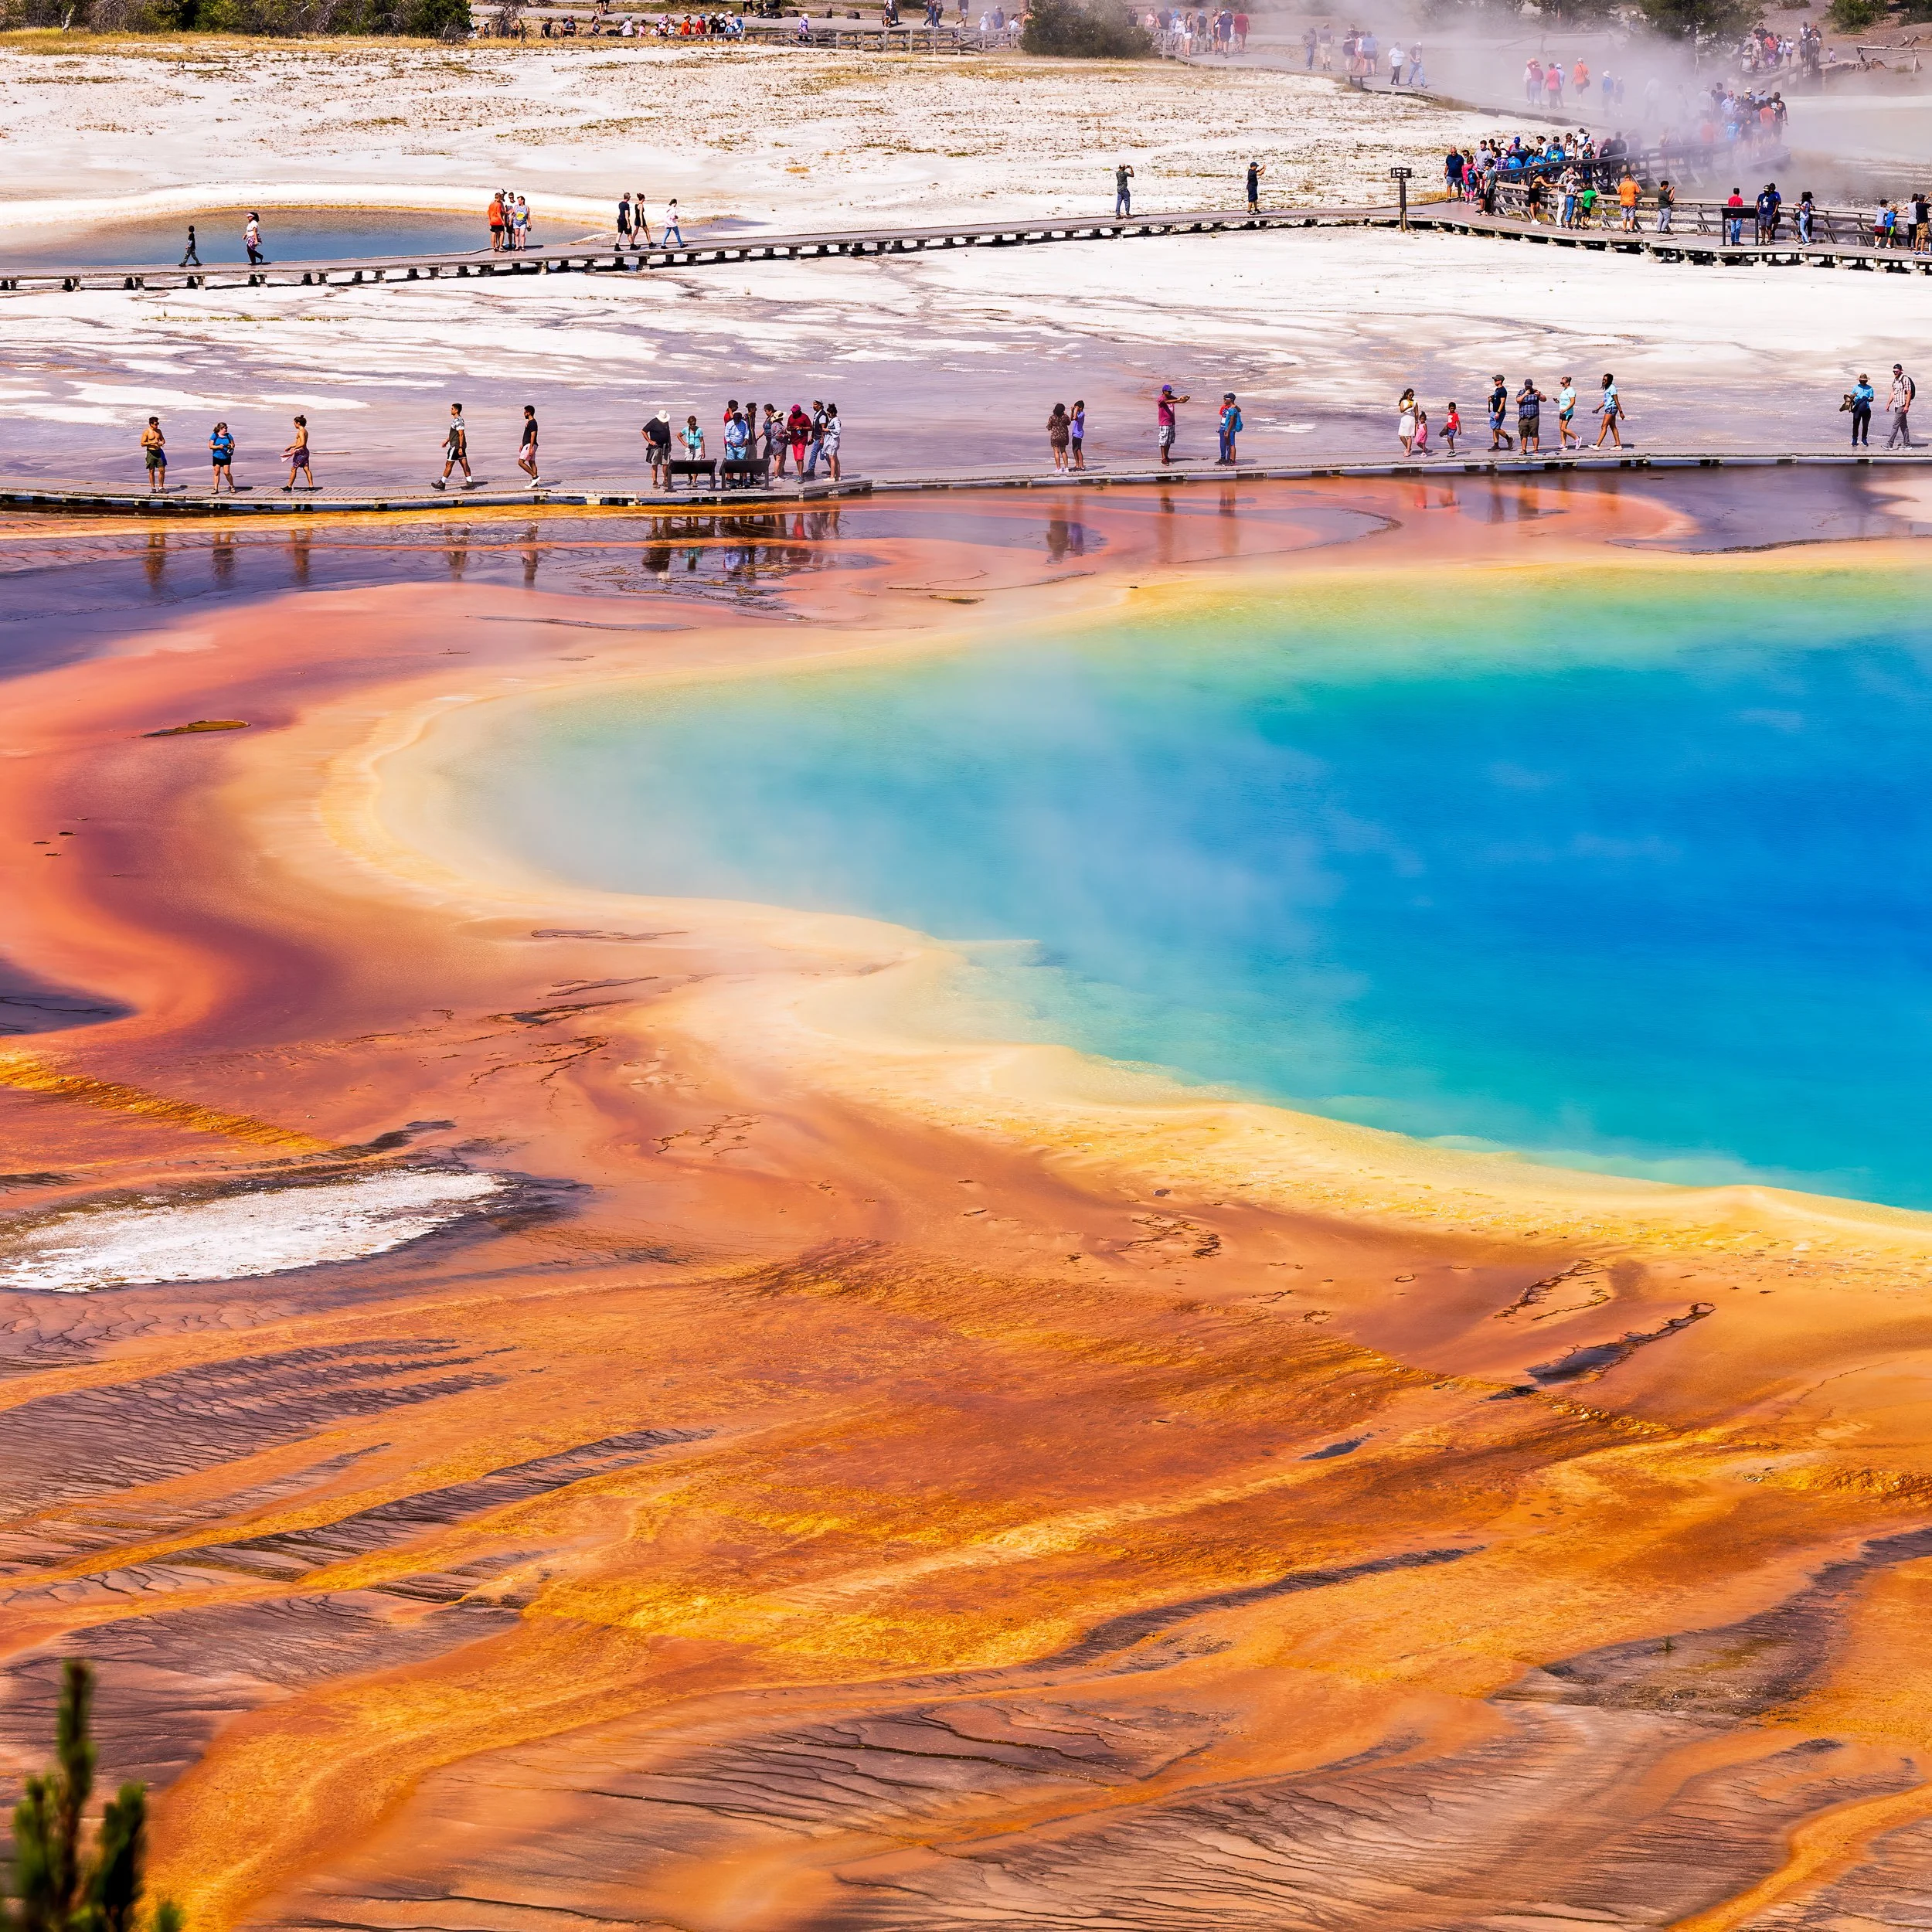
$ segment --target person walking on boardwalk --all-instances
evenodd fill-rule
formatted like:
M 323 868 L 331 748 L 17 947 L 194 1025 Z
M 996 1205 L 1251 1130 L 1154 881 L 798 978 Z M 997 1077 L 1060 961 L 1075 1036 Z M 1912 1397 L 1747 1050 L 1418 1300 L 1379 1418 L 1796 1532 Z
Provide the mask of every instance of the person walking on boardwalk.
M 1189 396 L 1177 393 L 1171 385 L 1163 385 L 1157 404 L 1157 430 L 1161 464 L 1169 466 L 1178 430 L 1176 406 L 1190 400 Z
M 685 244 L 682 233 L 678 200 L 674 197 L 668 203 L 665 217 L 664 230 L 664 244 L 667 247 L 683 247 Z
M 828 465 L 828 480 L 835 484 L 840 481 L 842 474 L 840 451 L 842 434 L 842 424 L 835 403 L 827 403 L 825 419 L 820 434 L 818 447 Z
M 250 212 L 244 228 L 244 243 L 250 264 L 253 266 L 264 265 L 266 260 L 262 250 L 262 239 L 258 212 Z
M 317 487 L 312 474 L 308 430 L 305 414 L 297 414 L 293 419 L 293 436 L 291 442 L 282 454 L 290 464 L 289 477 L 281 488 L 286 493 L 294 488 L 298 474 L 301 476 L 304 486 L 311 488 Z
M 196 226 L 191 223 L 188 226 L 185 251 L 179 266 L 184 268 L 192 266 L 199 267 L 202 266 L 198 253 Z
M 1573 428 L 1577 400 L 1573 377 L 1566 375 L 1561 378 L 1559 391 L 1556 398 L 1560 450 L 1573 446 L 1580 447 L 1580 441 Z
M 628 247 L 631 230 L 631 206 L 628 192 L 625 191 L 622 195 L 617 208 L 617 239 L 618 247 L 621 250 Z
M 150 493 L 164 491 L 166 486 L 166 456 L 165 439 L 158 417 L 151 416 L 141 437 Z
M 1115 214 L 1117 218 L 1131 217 L 1132 183 L 1136 172 L 1130 164 L 1121 163 L 1116 166 L 1116 201 Z
M 1053 468 L 1056 472 L 1064 471 L 1068 467 L 1071 427 L 1064 403 L 1056 402 L 1053 406 L 1046 425 Z
M 1266 170 L 1260 164 L 1251 159 L 1247 167 L 1245 184 L 1247 208 L 1250 215 L 1259 212 L 1259 194 L 1260 181 Z
M 1853 390 L 1846 396 L 1842 408 L 1852 414 L 1852 447 L 1869 447 L 1869 423 L 1876 395 L 1868 375 L 1861 374 Z
M 1461 433 L 1461 426 L 1458 406 L 1453 399 L 1448 404 L 1443 426 L 1443 438 L 1447 452 L 1452 457 L 1457 454 L 1457 442 Z
M 1411 387 L 1404 390 L 1398 401 L 1398 437 L 1405 457 L 1413 455 L 1417 427 L 1417 404 L 1415 392 Z
M 224 477 L 232 495 L 236 488 L 231 472 L 236 441 L 225 420 L 217 422 L 210 434 L 209 447 L 213 476 L 211 494 L 219 494 Z
M 1915 396 L 1915 383 L 1899 363 L 1894 363 L 1888 406 L 1893 417 L 1893 427 L 1886 447 L 1889 449 L 1901 443 L 1908 450 L 1913 446 L 1909 428 L 1909 415 Z
M 531 479 L 533 485 L 537 482 L 539 474 L 539 425 L 535 406 L 526 405 L 523 410 L 523 420 L 518 465 Z
M 440 478 L 434 480 L 433 488 L 444 490 L 454 469 L 461 468 L 465 488 L 474 487 L 474 481 L 467 457 L 467 431 L 460 403 L 450 405 L 450 419 L 444 440 L 446 460 Z
M 1217 461 L 1223 465 L 1233 466 L 1238 461 L 1236 442 L 1243 425 L 1243 417 L 1234 392 L 1225 392 L 1217 422 L 1217 436 L 1219 448 Z
M 633 196 L 633 235 L 644 247 L 653 246 L 652 239 L 646 211 L 645 200 L 643 191 L 635 191 Z
M 653 417 L 647 421 L 641 432 L 651 473 L 651 486 L 655 490 L 668 486 L 672 435 L 667 410 L 660 405 Z
M 1514 441 L 1506 429 L 1509 397 L 1505 378 L 1498 372 L 1494 377 L 1488 404 L 1488 417 L 1492 434 L 1490 449 L 1493 451 L 1500 448 L 1514 449 Z
M 1607 434 L 1616 447 L 1622 448 L 1620 427 L 1623 411 L 1613 375 L 1607 372 L 1603 377 L 1601 397 L 1594 410 L 1603 418 L 1596 446 L 1600 449 Z
M 1413 448 L 1413 455 L 1419 457 L 1428 457 L 1431 454 L 1429 440 L 1429 423 L 1426 410 L 1418 403 L 1415 413 L 1416 429 Z
M 1522 452 L 1540 451 L 1540 405 L 1546 398 L 1536 386 L 1532 378 L 1526 377 L 1516 397 L 1520 447 Z

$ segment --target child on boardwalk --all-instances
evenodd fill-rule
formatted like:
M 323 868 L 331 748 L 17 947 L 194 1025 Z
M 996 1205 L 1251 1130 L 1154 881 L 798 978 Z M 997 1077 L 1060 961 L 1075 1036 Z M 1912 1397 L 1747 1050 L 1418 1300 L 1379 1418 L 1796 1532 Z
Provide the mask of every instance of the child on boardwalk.
M 232 462 L 236 442 L 225 420 L 215 424 L 209 441 L 213 478 L 211 493 L 218 494 L 225 477 L 232 495 L 236 488 L 232 474 Z
M 1462 431 L 1458 407 L 1455 401 L 1451 400 L 1443 425 L 1443 437 L 1447 452 L 1453 457 L 1457 452 L 1457 442 Z

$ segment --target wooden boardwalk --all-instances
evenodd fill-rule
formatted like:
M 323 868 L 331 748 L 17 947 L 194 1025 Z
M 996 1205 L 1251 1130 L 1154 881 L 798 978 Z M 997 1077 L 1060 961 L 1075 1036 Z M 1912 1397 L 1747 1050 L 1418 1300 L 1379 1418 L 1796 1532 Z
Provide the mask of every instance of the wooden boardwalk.
M 155 264 L 0 269 L 0 289 L 159 288 L 357 284 L 565 272 L 639 273 L 655 270 L 758 261 L 875 257 L 926 250 L 1213 233 L 1327 225 L 1393 224 L 1396 211 L 1366 208 L 1264 210 L 1219 210 L 1142 215 L 1124 218 L 1063 216 L 794 234 L 751 231 L 696 236 L 679 246 L 618 247 L 614 239 L 546 246 L 513 253 L 492 253 L 486 247 L 469 252 L 189 267 Z
M 0 291 L 26 291 L 363 284 L 561 273 L 647 274 L 651 271 L 760 261 L 876 257 L 937 250 L 1243 233 L 1328 226 L 1396 227 L 1395 207 L 1338 206 L 1260 210 L 1202 210 L 1114 217 L 1060 216 L 793 234 L 750 231 L 697 236 L 677 247 L 618 247 L 614 240 L 556 244 L 510 254 L 478 251 L 184 268 L 157 264 L 0 269 Z M 1412 229 L 1496 237 L 1677 262 L 1747 266 L 1845 267 L 1905 273 L 1932 273 L 1932 255 L 1843 240 L 1726 244 L 1719 234 L 1681 227 L 1673 233 L 1639 233 L 1600 226 L 1570 228 L 1506 216 L 1487 216 L 1462 202 L 1412 204 L 1407 217 Z
M 1018 471 L 963 472 L 944 475 L 850 476 L 836 482 L 655 491 L 627 479 L 558 482 L 532 488 L 437 492 L 427 488 L 391 492 L 252 492 L 213 497 L 198 487 L 176 484 L 165 492 L 84 483 L 0 481 L 0 511 L 208 519 L 526 512 L 533 509 L 605 509 L 665 515 L 696 510 L 774 512 L 828 508 L 862 497 L 1009 490 L 1063 493 L 1094 489 L 1192 487 L 1338 479 L 1429 481 L 1638 472 L 1826 468 L 1932 467 L 1932 444 L 1908 452 L 1870 450 L 1814 452 L 1607 450 L 1528 454 L 1466 451 L 1454 457 L 1223 468 L 1202 461 L 1161 468 L 1063 472 Z

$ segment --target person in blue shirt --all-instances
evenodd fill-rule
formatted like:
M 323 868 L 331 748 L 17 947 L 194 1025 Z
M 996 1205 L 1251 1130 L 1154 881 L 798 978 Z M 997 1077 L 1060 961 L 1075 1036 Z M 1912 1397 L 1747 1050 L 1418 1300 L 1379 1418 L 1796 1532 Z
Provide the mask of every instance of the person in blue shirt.
M 1867 375 L 1861 374 L 1853 390 L 1847 396 L 1842 406 L 1852 413 L 1852 444 L 1854 447 L 1869 445 L 1869 425 L 1876 393 Z
M 1244 424 L 1234 393 L 1225 393 L 1218 422 L 1218 437 L 1219 446 L 1219 464 L 1231 465 L 1236 462 L 1236 439 Z
M 236 442 L 225 420 L 216 423 L 211 434 L 209 444 L 213 468 L 213 493 L 218 494 L 225 477 L 231 494 L 236 489 L 232 474 L 232 461 Z

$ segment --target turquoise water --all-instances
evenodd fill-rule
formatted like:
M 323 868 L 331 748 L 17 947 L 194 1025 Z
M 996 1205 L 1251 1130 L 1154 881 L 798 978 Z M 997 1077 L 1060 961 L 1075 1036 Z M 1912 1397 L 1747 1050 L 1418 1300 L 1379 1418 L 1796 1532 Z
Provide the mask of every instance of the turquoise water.
M 1750 1177 L 1917 1207 L 1932 1203 L 1932 577 L 1919 573 L 1635 573 L 1621 569 L 1400 579 L 1275 599 L 1230 599 L 1099 637 L 1027 637 L 943 658 L 557 704 L 523 714 L 461 787 L 494 835 L 556 874 L 598 886 L 876 914 L 951 940 L 1027 941 L 981 952 L 1005 1031 L 1049 1036 L 1332 1117 L 1621 1172 L 1701 1182 Z

